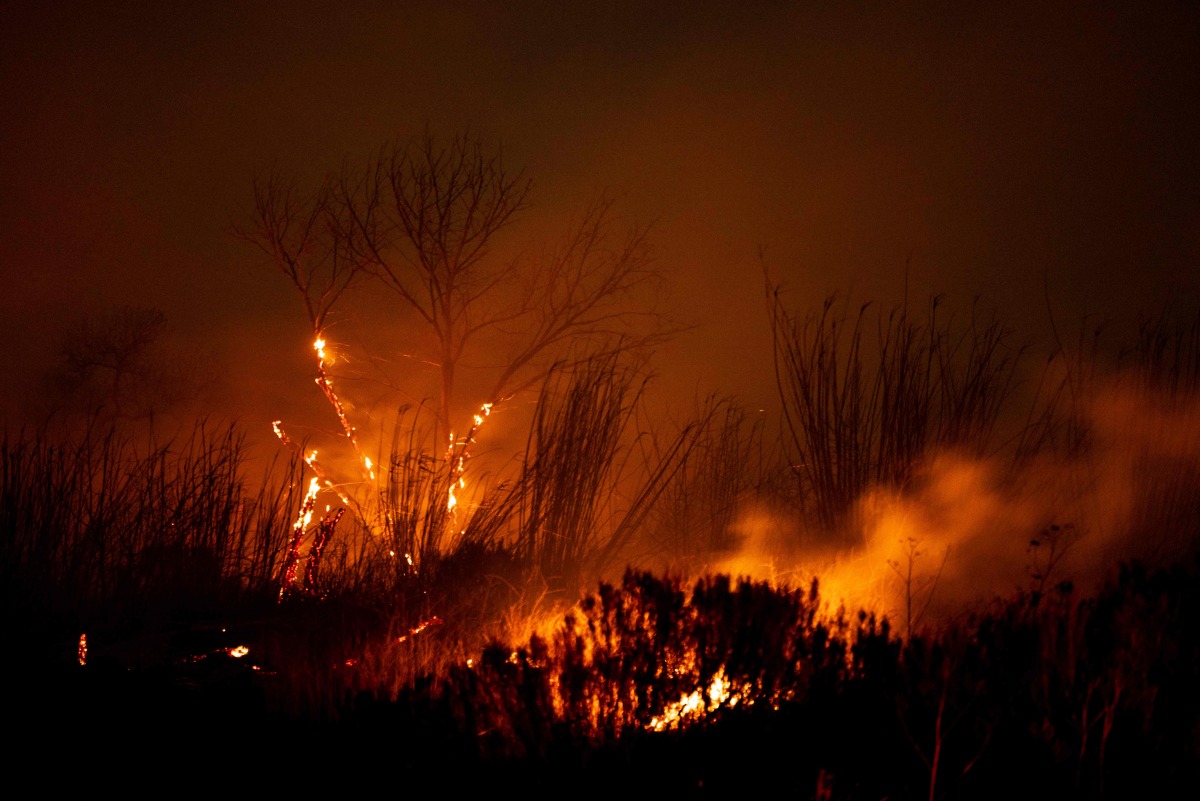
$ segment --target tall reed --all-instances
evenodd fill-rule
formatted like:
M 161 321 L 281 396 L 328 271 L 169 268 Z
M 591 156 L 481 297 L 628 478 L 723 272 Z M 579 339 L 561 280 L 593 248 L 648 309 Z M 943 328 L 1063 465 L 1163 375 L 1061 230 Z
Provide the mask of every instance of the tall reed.
M 166 442 L 135 440 L 114 430 L 59 441 L 32 431 L 6 433 L 0 444 L 0 558 L 4 573 L 4 608 L 12 623 L 71 639 L 97 627 L 115 632 L 142 628 L 155 618 L 208 616 L 270 592 L 282 553 L 279 536 L 298 502 L 291 475 L 297 466 L 272 465 L 263 476 L 247 476 L 245 438 L 232 428 L 212 432 L 200 423 L 190 435 Z
M 853 538 L 847 523 L 857 501 L 873 486 L 904 488 L 929 451 L 940 446 L 980 453 L 988 448 L 998 420 L 1011 393 L 1019 351 L 1009 345 L 1010 332 L 993 317 L 974 319 L 964 333 L 938 318 L 940 299 L 932 298 L 923 319 L 914 319 L 906 305 L 884 314 L 865 303 L 854 313 L 836 307 L 835 298 L 827 299 L 818 313 L 799 318 L 787 310 L 777 289 L 769 294 L 776 377 L 782 408 L 787 456 L 796 480 L 801 509 L 813 529 L 836 538 Z

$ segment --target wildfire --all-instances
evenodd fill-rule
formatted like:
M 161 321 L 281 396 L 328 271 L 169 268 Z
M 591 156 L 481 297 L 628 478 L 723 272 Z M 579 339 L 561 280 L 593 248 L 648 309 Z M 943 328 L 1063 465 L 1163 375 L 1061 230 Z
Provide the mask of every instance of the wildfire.
M 319 478 L 314 476 L 311 480 L 296 521 L 293 525 L 292 534 L 286 559 L 284 573 L 279 592 L 279 600 L 283 599 L 289 588 L 294 585 L 299 561 L 299 552 L 306 531 L 311 521 L 316 497 L 320 490 L 321 486 Z
M 214 650 L 202 653 L 194 653 L 180 660 L 185 663 L 200 663 L 214 656 L 220 655 L 238 659 L 242 658 L 249 654 L 250 650 L 248 646 L 244 645 L 233 646 L 218 648 Z M 254 669 L 260 669 L 257 665 Z
M 432 626 L 440 625 L 444 622 L 440 617 L 436 616 L 422 622 L 415 627 L 411 628 L 407 634 L 399 636 L 396 641 L 398 643 L 404 643 L 411 637 L 416 636 Z
M 490 415 L 490 412 L 493 405 L 492 403 L 484 403 L 481 408 L 481 414 L 476 414 L 473 416 L 475 427 L 480 427 L 483 423 L 485 418 Z
M 324 489 L 336 493 L 346 507 L 354 507 L 354 502 L 329 477 L 317 459 L 317 451 L 306 454 L 289 438 L 280 420 L 272 423 L 276 437 L 301 457 L 314 474 L 295 521 L 285 560 L 279 595 L 280 601 L 296 587 L 302 545 L 311 525 L 318 493 Z M 315 381 L 335 413 L 360 465 L 363 479 L 372 483 L 376 480 L 375 463 L 363 453 L 354 425 L 350 421 L 345 406 L 337 394 L 327 368 L 335 359 L 324 336 L 318 330 L 312 344 L 317 357 L 317 373 Z M 445 507 L 450 515 L 449 527 L 457 525 L 456 509 L 459 505 L 461 494 L 467 483 L 464 474 L 475 434 L 491 414 L 495 404 L 489 401 L 481 405 L 472 418 L 473 424 L 465 437 L 457 438 L 451 432 L 446 461 L 450 472 Z M 327 507 L 327 514 L 317 526 L 308 554 L 308 563 L 303 582 L 305 591 L 314 592 L 315 577 L 322 551 L 343 511 L 329 512 Z M 413 556 L 405 552 L 404 559 L 413 567 Z
M 741 695 L 734 692 L 723 665 L 714 677 L 706 690 L 699 688 L 687 695 L 681 696 L 680 700 L 668 706 L 661 716 L 654 716 L 647 727 L 651 730 L 658 731 L 678 728 L 689 721 L 702 717 L 710 710 L 724 706 L 732 707 L 737 705 L 741 699 Z
M 299 454 L 307 466 L 311 468 L 316 475 L 327 488 L 337 493 L 343 502 L 348 504 L 349 500 L 333 483 L 317 460 L 318 451 L 314 449 L 310 454 Z M 299 449 L 282 428 L 282 421 L 276 420 L 272 424 L 275 435 L 283 444 L 295 452 L 299 453 Z
M 335 391 L 325 366 L 333 361 L 332 354 L 326 349 L 327 341 L 319 332 L 312 345 L 318 358 L 316 383 L 334 410 L 361 466 L 364 479 L 374 481 L 376 477 L 373 461 L 362 452 L 355 428 L 350 422 L 343 403 Z M 343 503 L 350 504 L 349 500 L 322 471 L 316 461 L 315 451 L 304 460 L 321 478 L 327 487 L 337 492 Z M 275 434 L 283 443 L 294 450 L 298 450 L 282 428 L 282 421 L 277 420 L 272 423 Z
M 363 466 L 364 476 L 372 480 L 376 478 L 370 459 L 363 454 L 357 436 L 355 427 L 350 423 L 343 404 L 335 392 L 326 370 L 326 362 L 331 360 L 325 348 L 327 342 L 322 336 L 318 335 L 314 342 L 314 349 L 318 356 L 318 374 L 315 381 L 333 408 L 343 428 L 344 433 L 350 442 L 359 461 Z
M 336 493 L 345 506 L 351 505 L 350 499 L 328 477 L 317 460 L 318 452 L 314 450 L 310 453 L 302 456 L 306 464 L 314 473 L 294 524 L 279 593 L 279 601 L 294 587 L 300 558 L 300 548 L 312 519 L 317 496 L 323 487 Z M 374 466 L 371 460 L 362 453 L 355 431 L 346 414 L 344 406 L 334 390 L 326 370 L 326 363 L 332 361 L 332 356 L 326 349 L 326 341 L 319 332 L 312 345 L 318 357 L 316 382 L 333 408 L 363 468 L 364 477 L 373 481 L 375 477 Z M 327 506 L 325 516 L 319 525 L 313 542 L 310 547 L 304 583 L 306 592 L 314 592 L 322 552 L 345 508 L 331 512 Z M 293 451 L 300 451 L 282 428 L 282 421 L 276 420 L 272 424 L 275 435 Z
M 469 456 L 468 447 L 475 442 L 475 434 L 489 416 L 495 403 L 489 402 L 481 405 L 479 411 L 473 415 L 473 425 L 464 438 L 458 441 L 452 431 L 449 435 L 450 444 L 447 453 L 447 461 L 453 465 L 453 478 L 447 492 L 447 511 L 453 513 L 458 504 L 457 491 L 465 488 L 466 484 L 464 474 L 467 460 Z

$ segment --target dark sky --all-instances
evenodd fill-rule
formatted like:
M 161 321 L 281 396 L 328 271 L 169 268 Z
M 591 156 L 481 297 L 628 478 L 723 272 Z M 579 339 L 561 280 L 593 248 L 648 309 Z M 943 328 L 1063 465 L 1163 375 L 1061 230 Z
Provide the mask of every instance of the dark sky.
M 316 404 L 304 317 L 288 285 L 228 230 L 251 206 L 250 180 L 274 163 L 292 174 L 314 175 L 428 126 L 447 133 L 470 127 L 503 146 L 506 162 L 535 179 L 531 221 L 551 220 L 582 204 L 596 187 L 610 187 L 630 217 L 652 222 L 657 263 L 672 280 L 672 300 L 696 328 L 660 354 L 660 379 L 686 392 L 729 391 L 757 404 L 770 397 L 770 357 L 759 252 L 801 312 L 836 291 L 888 305 L 898 302 L 907 276 L 911 295 L 945 294 L 953 303 L 979 296 L 1022 330 L 1034 331 L 1050 303 L 1068 322 L 1082 315 L 1130 314 L 1168 299 L 1190 305 L 1200 293 L 1200 5 L 1193 3 L 974 3 L 626 2 L 50 3 L 0 2 L 0 256 L 5 304 L 0 320 L 11 360 L 5 402 L 17 404 L 70 322 L 114 305 L 137 304 L 161 308 L 181 337 L 206 353 L 233 388 L 224 401 L 258 425 L 304 401 Z

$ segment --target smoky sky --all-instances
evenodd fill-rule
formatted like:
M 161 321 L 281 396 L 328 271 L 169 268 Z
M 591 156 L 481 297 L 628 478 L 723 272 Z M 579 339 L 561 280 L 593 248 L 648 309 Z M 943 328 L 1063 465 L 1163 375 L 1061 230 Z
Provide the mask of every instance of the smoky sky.
M 655 263 L 669 280 L 669 301 L 690 329 L 658 355 L 659 381 L 682 394 L 720 392 L 769 403 L 773 384 L 763 269 L 786 289 L 789 306 L 803 312 L 834 291 L 885 305 L 937 293 L 964 305 L 977 296 L 1022 331 L 1036 332 L 1051 310 L 1065 320 L 1128 314 L 1162 303 L 1195 304 L 1200 243 L 1200 9 L 1194 3 L 946 3 L 650 2 L 502 3 L 0 3 L 0 253 L 8 375 L 5 404 L 19 404 L 71 321 L 123 303 L 159 307 L 187 346 L 202 354 L 227 383 L 220 403 L 255 424 L 310 402 L 312 363 L 303 311 L 287 283 L 229 231 L 251 208 L 251 180 L 272 167 L 307 178 L 421 131 L 476 131 L 535 182 L 525 233 L 534 235 L 606 186 L 629 219 L 651 224 Z

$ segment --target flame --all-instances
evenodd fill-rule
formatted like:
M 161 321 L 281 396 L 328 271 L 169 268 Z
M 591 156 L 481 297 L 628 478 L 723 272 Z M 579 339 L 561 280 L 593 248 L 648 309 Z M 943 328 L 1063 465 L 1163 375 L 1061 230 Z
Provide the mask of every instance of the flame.
M 319 332 L 312 346 L 318 355 L 317 376 L 314 380 L 334 410 L 343 429 L 344 434 L 351 444 L 355 454 L 363 468 L 363 477 L 372 480 L 376 477 L 371 460 L 363 454 L 357 436 L 356 429 L 350 422 L 343 403 L 334 390 L 332 382 L 326 370 L 326 362 L 333 363 L 332 355 L 327 351 L 325 339 Z M 280 429 L 276 423 L 276 434 L 280 435 Z M 343 502 L 350 503 L 343 495 Z M 328 486 L 333 487 L 332 482 L 327 482 Z
M 429 619 L 422 622 L 415 627 L 410 629 L 408 634 L 402 635 L 396 639 L 397 644 L 406 642 L 409 638 L 417 635 L 424 631 L 431 626 L 441 625 L 443 621 L 439 616 L 434 616 Z
M 335 492 L 346 507 L 357 508 L 357 504 L 329 476 L 317 459 L 317 450 L 304 455 L 287 435 L 279 419 L 272 424 L 275 435 L 302 458 L 315 475 L 298 513 L 293 529 L 293 536 L 286 560 L 286 569 L 280 586 L 280 599 L 296 585 L 300 548 L 308 528 L 312 523 L 312 515 L 316 494 L 323 489 Z M 322 332 L 317 330 L 312 345 L 317 361 L 315 382 L 334 411 L 359 463 L 363 480 L 374 483 L 377 479 L 376 464 L 364 454 L 354 426 L 327 370 L 327 366 L 334 362 L 334 354 Z M 489 402 L 481 405 L 473 418 L 473 425 L 465 438 L 458 438 L 451 432 L 446 460 L 450 468 L 449 485 L 446 490 L 446 509 L 450 515 L 449 526 L 457 526 L 457 510 L 466 484 L 464 473 L 468 458 L 468 449 L 473 442 L 475 433 L 490 415 L 496 404 Z M 324 526 L 336 523 L 328 514 L 309 549 L 309 572 L 314 571 L 319 559 L 319 551 L 329 534 Z M 413 566 L 411 554 L 405 554 L 406 561 Z M 372 526 L 378 534 L 382 531 Z
M 87 637 L 86 633 L 81 633 L 78 642 L 78 661 L 81 666 L 87 664 L 87 652 L 88 648 L 87 643 Z
M 340 508 L 333 512 L 327 505 L 325 515 L 317 529 L 314 539 L 310 547 L 304 581 L 304 591 L 310 595 L 316 595 L 318 591 L 318 578 L 323 552 L 336 526 L 346 509 Z
M 710 710 L 725 706 L 730 707 L 735 706 L 743 699 L 743 695 L 735 691 L 725 672 L 725 667 L 721 666 L 706 689 L 698 688 L 667 707 L 661 716 L 654 716 L 648 725 L 649 729 L 655 731 L 678 728 L 688 721 L 702 717 Z
M 234 658 L 241 658 L 245 656 L 249 653 L 249 648 L 244 645 L 240 645 L 225 649 L 228 655 Z
M 314 476 L 310 481 L 308 489 L 293 527 L 293 531 L 286 559 L 284 573 L 279 592 L 278 600 L 282 601 L 287 592 L 295 582 L 299 556 L 299 550 L 306 530 L 311 521 L 316 496 L 321 488 L 319 477 Z
M 310 481 L 306 495 L 302 504 L 299 516 L 293 527 L 294 530 L 303 530 L 310 524 L 313 513 L 313 507 L 316 496 L 320 490 L 320 482 L 318 478 L 314 476 Z
M 452 513 L 458 505 L 457 490 L 465 488 L 465 480 L 463 476 L 469 454 L 468 447 L 475 442 L 475 434 L 489 416 L 495 404 L 491 402 L 483 403 L 478 412 L 473 415 L 473 425 L 464 438 L 459 441 L 451 431 L 449 438 L 449 446 L 446 457 L 448 462 L 453 464 L 452 472 L 454 479 L 447 490 L 447 511 Z
M 493 405 L 492 403 L 484 403 L 481 407 L 481 414 L 476 413 L 473 418 L 476 428 L 482 425 L 486 417 L 490 415 L 490 411 Z

